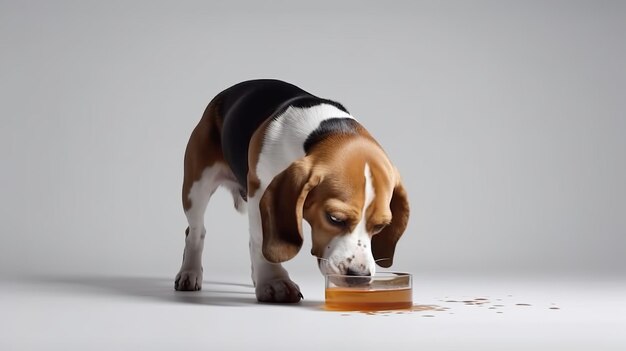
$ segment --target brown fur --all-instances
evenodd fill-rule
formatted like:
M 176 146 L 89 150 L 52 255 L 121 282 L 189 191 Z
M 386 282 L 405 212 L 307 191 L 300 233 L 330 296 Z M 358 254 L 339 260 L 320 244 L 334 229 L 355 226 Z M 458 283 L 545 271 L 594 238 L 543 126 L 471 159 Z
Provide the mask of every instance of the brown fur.
M 260 180 L 257 175 L 256 169 L 260 154 L 262 150 L 264 137 L 268 126 L 271 121 L 272 120 L 268 118 L 254 133 L 251 138 L 249 148 L 247 186 L 248 197 L 253 197 L 260 186 Z
M 298 252 L 303 242 L 302 227 L 303 205 L 309 191 L 318 184 L 319 178 L 311 175 L 311 165 L 310 160 L 306 158 L 295 162 L 273 179 L 262 196 L 259 207 L 262 220 L 263 241 L 262 250 L 266 259 L 275 263 L 286 261 L 294 257 Z
M 218 95 L 208 105 L 200 121 L 193 131 L 188 142 L 184 159 L 184 178 L 182 192 L 183 207 L 186 212 L 192 206 L 191 201 L 188 196 L 193 183 L 201 178 L 203 170 L 217 163 L 225 163 L 221 145 L 221 139 L 222 119 L 218 114 L 220 99 Z
M 393 264 L 393 260 L 396 244 L 399 239 L 403 234 L 408 224 L 409 214 L 409 206 L 407 194 L 402 184 L 399 180 L 393 191 L 390 205 L 390 209 L 393 215 L 392 219 L 390 224 L 372 238 L 372 252 L 375 259 L 380 261 L 376 262 L 383 267 L 389 267 Z

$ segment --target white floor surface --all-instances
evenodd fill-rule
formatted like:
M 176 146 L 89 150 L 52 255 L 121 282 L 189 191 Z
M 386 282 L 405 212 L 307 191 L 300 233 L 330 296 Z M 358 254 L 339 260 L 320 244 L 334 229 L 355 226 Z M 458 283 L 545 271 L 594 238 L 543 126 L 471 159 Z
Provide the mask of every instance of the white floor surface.
M 174 292 L 171 278 L 51 276 L 39 277 L 6 278 L 0 281 L 0 350 L 182 350 L 190 348 L 196 350 L 468 350 L 626 350 L 626 281 L 608 278 L 584 279 L 514 279 L 454 277 L 415 277 L 414 298 L 416 305 L 436 305 L 444 309 L 369 314 L 357 312 L 345 313 L 323 311 L 323 280 L 321 276 L 297 279 L 306 299 L 299 305 L 273 305 L 256 303 L 252 289 L 246 276 L 224 278 L 206 277 L 202 292 Z M 485 302 L 477 305 L 462 301 Z

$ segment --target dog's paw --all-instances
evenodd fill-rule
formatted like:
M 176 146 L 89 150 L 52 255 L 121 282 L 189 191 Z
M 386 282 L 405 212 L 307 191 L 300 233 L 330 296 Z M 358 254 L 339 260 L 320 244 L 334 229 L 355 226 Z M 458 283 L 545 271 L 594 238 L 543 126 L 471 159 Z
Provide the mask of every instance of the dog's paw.
M 297 284 L 288 279 L 276 279 L 263 282 L 257 282 L 256 287 L 256 297 L 259 302 L 288 303 L 298 303 L 303 297 Z
M 202 284 L 202 269 L 198 270 L 183 270 L 178 273 L 175 279 L 175 290 L 180 291 L 196 291 L 201 290 Z

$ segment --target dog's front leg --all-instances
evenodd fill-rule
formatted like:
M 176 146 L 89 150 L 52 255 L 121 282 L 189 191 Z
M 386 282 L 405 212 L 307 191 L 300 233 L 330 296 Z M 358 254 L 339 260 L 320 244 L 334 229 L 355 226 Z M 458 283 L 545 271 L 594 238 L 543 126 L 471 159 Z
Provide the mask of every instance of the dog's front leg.
M 252 268 L 252 277 L 255 287 L 256 296 L 258 301 L 263 302 L 292 303 L 299 302 L 303 297 L 298 286 L 290 278 L 288 273 L 281 264 L 268 262 L 263 255 L 262 250 L 262 244 L 263 236 L 261 219 L 259 209 L 259 198 L 250 198 L 248 202 L 249 215 L 250 249 L 250 253 Z

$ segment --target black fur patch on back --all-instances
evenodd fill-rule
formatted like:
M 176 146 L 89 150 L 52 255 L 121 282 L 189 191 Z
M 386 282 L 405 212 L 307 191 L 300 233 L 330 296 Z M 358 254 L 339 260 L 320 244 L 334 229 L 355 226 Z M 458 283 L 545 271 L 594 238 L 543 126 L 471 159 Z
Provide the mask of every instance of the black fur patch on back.
M 343 134 L 357 134 L 358 122 L 351 118 L 331 118 L 321 122 L 318 128 L 313 131 L 308 137 L 303 146 L 307 155 L 313 146 L 330 135 Z
M 256 130 L 268 119 L 276 119 L 291 106 L 301 108 L 306 108 L 324 104 L 328 104 L 334 106 L 340 110 L 348 113 L 344 106 L 337 102 L 317 97 L 292 84 L 273 79 L 261 79 L 242 82 L 222 91 L 219 95 L 218 116 L 223 124 L 221 134 L 221 141 L 224 158 L 244 191 L 247 191 L 248 157 L 250 140 Z M 219 136 L 211 136 L 217 140 Z M 311 145 L 318 141 L 312 140 Z

